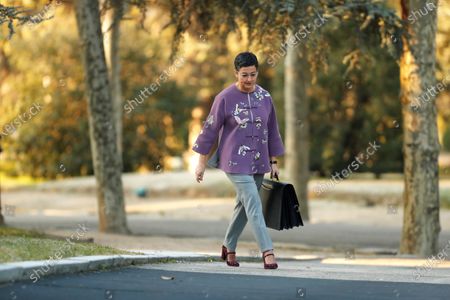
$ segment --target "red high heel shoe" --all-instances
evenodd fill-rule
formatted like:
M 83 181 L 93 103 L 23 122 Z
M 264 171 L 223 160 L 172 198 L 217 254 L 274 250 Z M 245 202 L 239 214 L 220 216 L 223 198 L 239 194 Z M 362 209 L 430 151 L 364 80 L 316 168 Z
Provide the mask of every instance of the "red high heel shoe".
M 272 256 L 270 255 L 274 256 L 274 254 L 273 253 L 265 254 L 266 252 L 271 251 L 269 250 L 267 251 L 266 250 L 263 254 L 264 269 L 276 269 L 278 268 L 278 264 L 276 263 L 267 264 L 265 258 L 268 256 Z
M 239 267 L 239 263 L 236 261 L 228 261 L 227 257 L 229 253 L 230 254 L 236 254 L 236 252 L 228 252 L 227 248 L 224 246 L 222 246 L 222 251 L 221 256 L 222 260 L 225 260 L 228 266 Z

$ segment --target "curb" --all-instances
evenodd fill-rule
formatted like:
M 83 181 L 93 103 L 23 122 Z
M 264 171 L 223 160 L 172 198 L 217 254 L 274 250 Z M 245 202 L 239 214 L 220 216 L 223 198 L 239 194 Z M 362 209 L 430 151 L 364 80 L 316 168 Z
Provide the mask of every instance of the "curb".
M 146 254 L 136 255 L 111 255 L 91 256 L 71 257 L 53 261 L 49 265 L 48 260 L 32 261 L 16 262 L 0 264 L 0 284 L 11 283 L 18 281 L 22 281 L 29 280 L 34 283 L 43 277 L 51 275 L 58 275 L 83 272 L 100 271 L 116 268 L 148 264 L 167 263 L 172 261 L 181 262 L 193 262 L 204 261 L 208 262 L 217 261 L 222 261 L 219 255 L 201 254 L 190 252 L 154 251 L 148 251 L 130 250 L 133 252 L 144 252 Z M 261 261 L 261 257 L 241 256 L 240 261 L 252 262 Z M 298 259 L 278 257 L 278 261 L 291 261 L 302 260 L 304 261 L 322 259 L 317 257 L 306 259 Z
M 200 260 L 215 259 L 215 257 L 204 255 L 200 255 L 193 253 L 187 253 L 183 255 L 180 253 L 167 254 L 157 255 L 153 254 L 139 255 L 113 255 L 91 256 L 73 257 L 61 259 L 50 263 L 47 260 L 16 262 L 0 264 L 0 284 L 17 281 L 29 280 L 34 283 L 43 277 L 51 275 L 57 275 L 73 273 L 95 271 L 135 265 L 139 265 L 151 263 L 160 263 L 169 260 Z
M 0 285 L 14 284 L 17 281 L 24 281 L 29 280 L 34 284 L 40 279 L 52 275 L 59 275 L 84 272 L 103 271 L 118 268 L 150 264 L 178 263 L 183 262 L 222 262 L 221 258 L 217 255 L 205 253 L 162 251 L 145 251 L 138 251 L 144 254 L 90 256 L 72 257 L 54 261 L 50 265 L 48 260 L 32 261 L 16 262 L 0 264 Z M 303 262 L 310 261 L 321 261 L 325 257 L 317 256 L 301 258 L 289 258 L 277 257 L 278 262 L 284 261 L 289 262 L 299 261 Z M 261 262 L 261 257 L 251 256 L 241 256 L 238 261 L 245 262 Z M 400 258 L 410 258 L 409 256 L 399 257 Z M 133 252 L 137 250 L 130 250 Z M 35 275 L 39 273 L 38 277 Z

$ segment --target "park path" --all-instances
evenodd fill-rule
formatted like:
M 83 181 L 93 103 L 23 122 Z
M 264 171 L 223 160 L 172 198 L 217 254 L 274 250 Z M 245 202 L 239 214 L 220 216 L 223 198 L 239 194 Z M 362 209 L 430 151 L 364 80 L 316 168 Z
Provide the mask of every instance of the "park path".
M 147 174 L 124 174 L 124 186 L 126 191 L 126 205 L 129 226 L 134 235 L 126 236 L 105 234 L 97 232 L 97 205 L 95 193 L 95 181 L 93 177 L 76 178 L 43 183 L 32 188 L 12 189 L 2 192 L 2 204 L 12 208 L 5 216 L 7 223 L 17 227 L 38 229 L 55 234 L 70 235 L 77 224 L 83 222 L 88 224 L 90 228 L 89 236 L 99 243 L 119 248 L 190 251 L 214 253 L 220 245 L 234 206 L 233 190 L 227 179 L 220 170 L 208 170 L 203 183 L 197 184 L 189 172 L 166 172 Z M 400 238 L 403 215 L 402 207 L 390 199 L 401 196 L 403 182 L 398 179 L 389 179 L 379 180 L 360 179 L 344 181 L 335 186 L 332 192 L 336 193 L 340 191 L 345 195 L 354 195 L 351 200 L 341 196 L 337 202 L 332 194 L 310 200 L 311 220 L 303 227 L 279 232 L 270 230 L 273 240 L 286 256 L 304 252 L 319 251 L 331 251 L 339 254 L 364 252 L 368 249 L 378 249 L 391 253 L 397 249 Z M 442 231 L 440 237 L 441 248 L 450 240 L 450 210 L 442 209 L 440 215 Z M 257 252 L 251 229 L 247 226 L 241 237 L 239 247 L 241 252 L 250 253 Z M 149 192 L 148 196 L 143 198 L 136 196 L 135 189 L 146 188 Z M 383 199 L 379 204 L 363 200 L 353 200 L 365 197 Z M 450 188 L 450 180 L 442 180 L 441 189 Z M 322 181 L 311 180 L 311 189 Z M 388 199 L 384 202 L 384 194 Z

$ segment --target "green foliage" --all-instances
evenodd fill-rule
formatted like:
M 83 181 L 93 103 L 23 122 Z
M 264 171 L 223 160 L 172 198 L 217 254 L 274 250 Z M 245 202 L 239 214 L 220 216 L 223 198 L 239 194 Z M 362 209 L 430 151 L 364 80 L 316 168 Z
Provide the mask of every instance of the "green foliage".
M 15 171 L 19 174 L 24 174 L 40 177 L 54 178 L 59 174 L 70 175 L 88 174 L 92 172 L 86 113 L 86 101 L 84 100 L 82 70 L 79 62 L 78 37 L 76 31 L 70 31 L 60 26 L 55 26 L 49 21 L 37 26 L 25 28 L 21 33 L 22 37 L 11 40 L 11 46 L 14 50 L 9 56 L 13 68 L 10 76 L 5 80 L 5 84 L 14 88 L 13 92 L 4 96 L 2 107 L 7 109 L 13 107 L 7 115 L 2 115 L 2 124 L 9 123 L 19 115 L 28 112 L 35 102 L 44 107 L 32 119 L 17 126 L 15 133 L 5 138 L 5 158 L 16 162 Z M 49 43 L 52 39 L 59 42 Z
M 333 0 L 271 1 L 267 0 L 249 1 L 212 1 L 208 0 L 192 1 L 181 1 L 170 0 L 168 7 L 166 1 L 158 2 L 169 10 L 171 18 L 169 24 L 175 27 L 172 49 L 172 58 L 178 50 L 183 33 L 194 31 L 211 31 L 217 33 L 225 38 L 230 32 L 236 32 L 241 36 L 240 25 L 246 25 L 249 46 L 255 41 L 266 54 L 274 50 L 271 45 L 276 45 L 285 40 L 289 28 L 295 32 L 301 26 L 312 22 L 319 15 L 340 22 L 333 22 L 339 26 L 341 21 L 352 20 L 357 23 L 365 37 L 377 35 L 379 46 L 388 48 L 390 52 L 397 57 L 401 50 L 402 23 L 394 11 L 385 6 L 382 1 L 362 0 L 349 1 L 345 0 Z M 321 56 L 316 56 L 315 65 L 320 62 Z M 309 38 L 312 40 L 321 39 L 316 35 Z M 311 49 L 316 48 L 316 43 L 310 43 Z
M 84 92 L 84 80 L 80 62 L 79 42 L 73 18 L 62 15 L 35 27 L 27 28 L 20 32 L 21 36 L 10 41 L 12 51 L 7 55 L 12 67 L 10 74 L 3 83 L 8 92 L 2 95 L 0 122 L 4 124 L 11 124 L 18 115 L 28 111 L 34 102 L 43 105 L 42 110 L 28 121 L 20 123 L 15 132 L 2 138 L 3 154 L 7 166 L 14 162 L 14 168 L 9 167 L 4 171 L 11 175 L 26 175 L 49 178 L 68 176 L 88 175 L 93 173 L 90 146 L 87 113 L 87 104 Z M 186 88 L 181 87 L 170 78 L 160 89 L 147 99 L 129 115 L 124 119 L 124 149 L 123 153 L 124 171 L 128 172 L 133 171 L 142 166 L 152 169 L 160 162 L 160 158 L 166 155 L 181 155 L 187 147 L 187 135 L 191 109 L 194 104 L 192 93 Z M 164 48 L 160 46 L 161 39 L 149 37 L 144 31 L 136 35 L 124 36 L 122 46 L 124 59 L 122 63 L 124 105 L 126 100 L 136 97 L 142 87 L 149 85 L 169 66 Z M 171 116 L 172 124 L 167 124 L 163 122 L 165 116 Z M 56 26 L 64 20 L 66 26 Z
M 134 171 L 141 167 L 146 167 L 152 170 L 159 164 L 161 165 L 163 156 L 177 155 L 181 156 L 183 152 L 187 147 L 188 126 L 191 110 L 195 103 L 194 99 L 186 96 L 187 90 L 179 87 L 173 82 L 166 82 L 157 93 L 157 96 L 148 98 L 143 104 L 139 106 L 130 114 L 125 116 L 124 123 L 123 149 L 124 167 L 125 171 Z M 173 140 L 173 142 L 165 142 L 168 138 Z
M 450 127 L 447 127 L 444 133 L 443 139 L 443 143 L 442 148 L 443 150 L 448 151 L 450 152 Z
M 351 1 L 345 0 L 329 0 L 324 7 L 324 15 L 331 18 L 335 18 L 344 22 L 349 21 L 355 24 L 358 28 L 358 33 L 363 40 L 372 40 L 376 39 L 379 46 L 387 48 L 390 54 L 398 59 L 402 50 L 402 37 L 406 32 L 404 33 L 402 20 L 397 16 L 396 12 L 385 5 L 384 1 L 370 0 L 355 0 Z M 373 46 L 377 46 L 375 43 Z
M 359 153 L 365 152 L 370 142 L 376 141 L 381 147 L 358 171 L 379 173 L 384 172 L 402 172 L 402 138 L 400 102 L 398 101 L 399 79 L 399 71 L 397 65 L 389 53 L 378 48 L 376 39 L 364 39 L 353 22 L 341 23 L 340 31 L 336 31 L 330 26 L 323 31 L 323 39 L 329 46 L 331 55 L 327 56 L 327 70 L 318 72 L 316 82 L 312 84 L 308 92 L 311 98 L 310 117 L 310 158 L 311 170 L 317 171 L 322 175 L 328 175 L 345 168 L 352 162 Z M 277 75 L 275 79 L 273 94 L 280 98 L 283 93 L 283 66 L 277 66 Z M 280 120 L 282 129 L 284 122 Z M 279 119 L 284 120 L 282 114 Z
M 35 25 L 52 18 L 47 14 L 51 7 L 55 5 L 60 5 L 59 0 L 57 1 L 49 0 L 40 11 L 33 11 L 32 9 L 14 5 L 10 4 L 6 6 L 7 5 L 0 4 L 0 33 L 3 26 L 6 22 L 8 29 L 8 39 L 11 39 L 15 32 L 15 27 L 19 26 L 30 25 Z M 36 1 L 31 5 L 39 5 L 40 1 Z M 0 39 L 3 37 L 0 34 Z

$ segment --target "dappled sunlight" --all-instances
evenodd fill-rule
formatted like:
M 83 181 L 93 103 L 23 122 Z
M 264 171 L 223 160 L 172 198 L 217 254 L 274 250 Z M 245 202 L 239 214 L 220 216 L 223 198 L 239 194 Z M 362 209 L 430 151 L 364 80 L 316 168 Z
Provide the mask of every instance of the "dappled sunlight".
M 354 258 L 350 259 L 346 258 L 327 258 L 320 261 L 324 264 L 332 264 L 355 265 L 380 266 L 403 267 L 421 267 L 425 265 L 429 262 L 427 259 L 423 259 L 395 258 Z M 450 261 L 442 261 L 432 267 L 436 268 L 450 269 Z

